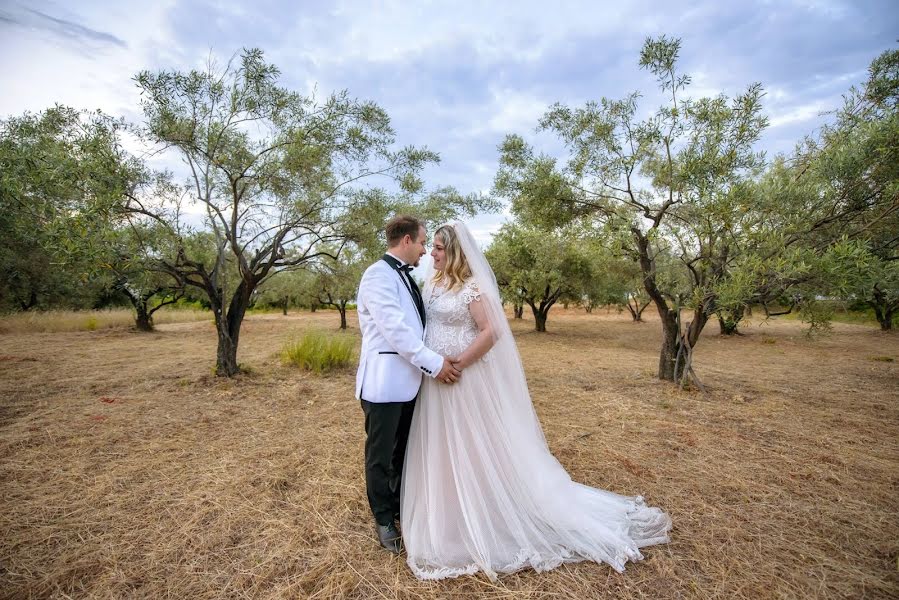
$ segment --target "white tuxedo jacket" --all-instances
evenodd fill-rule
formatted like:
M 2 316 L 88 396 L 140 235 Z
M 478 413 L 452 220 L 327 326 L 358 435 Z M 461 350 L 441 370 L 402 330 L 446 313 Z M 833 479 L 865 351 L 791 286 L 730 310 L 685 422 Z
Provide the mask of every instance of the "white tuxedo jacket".
M 411 293 L 403 279 L 403 274 L 395 270 L 385 260 L 379 260 L 366 270 L 362 278 L 357 296 L 357 311 L 362 337 L 362 343 L 356 381 L 356 398 L 374 403 L 411 401 L 418 395 L 423 375 L 436 377 L 443 365 L 443 356 L 425 347 L 423 340 L 424 327 Z

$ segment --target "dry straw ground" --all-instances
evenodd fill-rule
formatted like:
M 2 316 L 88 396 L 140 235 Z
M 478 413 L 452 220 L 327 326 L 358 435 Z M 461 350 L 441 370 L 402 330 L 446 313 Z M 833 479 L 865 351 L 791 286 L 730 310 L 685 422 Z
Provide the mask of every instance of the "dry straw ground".
M 576 480 L 623 493 L 639 493 L 671 514 L 674 524 L 672 543 L 646 551 L 646 559 L 619 575 L 604 565 L 581 563 L 547 573 L 521 572 L 492 583 L 480 576 L 433 583 L 414 580 L 403 562 L 376 547 L 364 494 L 362 413 L 352 396 L 352 370 L 321 378 L 280 364 L 276 356 L 283 342 L 307 328 L 333 328 L 335 313 L 250 317 L 242 334 L 240 360 L 253 371 L 233 381 L 217 379 L 210 374 L 215 337 L 210 321 L 162 325 L 154 335 L 121 330 L 63 333 L 5 333 L 0 344 L 0 598 L 605 598 L 884 598 L 899 595 L 899 398 L 899 338 L 861 325 L 836 325 L 831 336 L 809 342 L 795 321 L 748 326 L 745 337 L 721 339 L 712 325 L 697 350 L 696 367 L 710 393 L 681 392 L 654 379 L 659 323 L 632 324 L 622 315 L 553 310 L 547 335 L 532 333 L 529 320 L 514 325 L 535 401 L 552 450 Z

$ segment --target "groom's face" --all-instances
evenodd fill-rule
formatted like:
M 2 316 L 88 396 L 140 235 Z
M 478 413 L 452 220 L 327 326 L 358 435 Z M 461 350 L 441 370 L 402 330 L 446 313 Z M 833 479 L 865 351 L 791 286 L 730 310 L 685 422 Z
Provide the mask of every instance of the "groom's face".
M 422 225 L 419 230 L 416 240 L 412 240 L 410 236 L 406 236 L 403 241 L 403 247 L 404 254 L 403 258 L 407 264 L 411 264 L 415 267 L 419 267 L 420 258 L 425 254 L 426 232 Z

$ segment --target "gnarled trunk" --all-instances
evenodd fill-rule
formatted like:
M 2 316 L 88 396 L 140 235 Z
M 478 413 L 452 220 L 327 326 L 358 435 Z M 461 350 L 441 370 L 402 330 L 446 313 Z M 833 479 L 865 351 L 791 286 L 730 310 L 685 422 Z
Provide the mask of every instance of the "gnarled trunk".
M 150 332 L 154 330 L 152 316 L 153 310 L 149 308 L 150 299 L 157 294 L 160 290 L 156 289 L 143 293 L 130 287 L 125 279 L 120 279 L 117 283 L 117 287 L 125 294 L 135 311 L 135 328 L 139 331 L 146 332 Z
M 718 319 L 720 331 L 720 334 L 729 336 L 737 333 L 737 323 L 732 321 L 728 319 L 724 319 L 719 314 Z
M 237 352 L 242 322 L 249 304 L 254 285 L 251 285 L 244 279 L 238 286 L 233 295 L 226 315 L 222 314 L 220 300 L 213 303 L 218 340 L 216 368 L 215 372 L 218 377 L 231 377 L 239 373 L 240 369 L 237 360 Z M 214 294 L 209 294 L 211 299 Z
M 745 312 L 744 308 L 741 308 L 733 310 L 723 310 L 718 312 L 717 316 L 721 335 L 725 335 L 729 336 L 734 335 L 739 335 L 738 327 L 744 316 Z
M 226 326 L 225 330 L 219 328 L 218 332 L 217 357 L 215 375 L 221 377 L 232 377 L 239 373 L 239 368 L 236 357 L 237 353 L 237 343 L 229 334 Z
M 135 326 L 138 331 L 149 332 L 154 330 L 152 316 L 148 308 L 148 304 L 147 300 L 144 300 L 135 304 L 134 305 L 136 311 Z
M 683 364 L 678 366 L 677 372 L 675 372 L 675 363 L 680 345 L 680 339 L 677 317 L 674 311 L 666 307 L 660 307 L 658 311 L 662 322 L 662 344 L 660 351 L 658 373 L 659 379 L 670 381 L 677 381 L 682 375 Z
M 899 309 L 899 303 L 889 301 L 885 293 L 875 287 L 872 299 L 867 302 L 874 310 L 876 318 L 882 331 L 891 331 L 893 318 L 896 310 Z
M 528 303 L 532 310 L 535 320 L 535 330 L 539 332 L 546 332 L 546 323 L 549 311 L 554 302 L 555 301 L 542 301 L 539 305 L 529 302 Z
M 636 298 L 629 297 L 626 306 L 634 322 L 643 322 L 642 317 L 643 311 L 647 308 L 651 301 L 649 300 L 641 304 Z
M 31 290 L 28 297 L 27 301 L 21 300 L 20 298 L 19 303 L 22 311 L 27 311 L 33 308 L 37 303 L 37 295 L 35 290 Z

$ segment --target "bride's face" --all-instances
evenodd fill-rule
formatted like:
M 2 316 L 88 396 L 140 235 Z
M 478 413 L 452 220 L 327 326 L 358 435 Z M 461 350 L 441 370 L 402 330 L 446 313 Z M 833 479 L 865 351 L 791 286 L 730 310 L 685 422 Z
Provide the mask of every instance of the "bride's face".
M 435 270 L 443 271 L 445 267 L 445 247 L 441 236 L 435 235 L 433 240 L 432 247 L 431 256 L 433 260 L 433 266 Z

